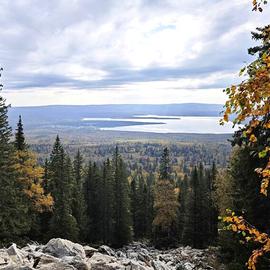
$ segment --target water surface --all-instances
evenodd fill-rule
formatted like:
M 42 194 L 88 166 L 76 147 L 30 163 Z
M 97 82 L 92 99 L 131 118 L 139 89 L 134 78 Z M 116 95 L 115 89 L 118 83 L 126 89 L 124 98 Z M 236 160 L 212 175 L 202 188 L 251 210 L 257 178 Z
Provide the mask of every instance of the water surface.
M 203 134 L 210 133 L 218 134 L 229 133 L 234 133 L 232 132 L 238 128 L 233 129 L 231 121 L 223 126 L 220 126 L 219 123 L 220 117 L 179 116 L 170 116 L 148 115 L 138 115 L 131 118 L 116 119 L 114 118 L 85 118 L 81 121 L 92 122 L 105 121 L 109 121 L 113 124 L 109 127 L 98 127 L 102 130 L 128 131 L 139 132 L 169 133 L 199 133 Z M 121 126 L 116 124 L 119 122 L 122 122 Z M 133 122 L 137 125 L 132 124 Z M 125 126 L 125 121 L 127 123 Z

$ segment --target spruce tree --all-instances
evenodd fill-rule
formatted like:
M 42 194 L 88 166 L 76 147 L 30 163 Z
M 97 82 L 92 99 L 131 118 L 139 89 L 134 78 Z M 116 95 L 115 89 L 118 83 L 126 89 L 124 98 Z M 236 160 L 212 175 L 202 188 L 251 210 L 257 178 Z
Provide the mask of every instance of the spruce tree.
M 24 133 L 22 119 L 20 114 L 15 135 L 15 147 L 17 151 L 24 151 L 26 149 L 26 145 Z
M 54 199 L 54 204 L 53 213 L 52 217 L 50 221 L 50 226 L 49 237 L 60 237 L 74 241 L 78 241 L 78 237 L 79 229 L 76 220 L 72 214 L 72 165 L 69 157 L 65 153 L 62 145 L 58 136 L 57 136 L 52 152 L 50 159 L 49 168 L 49 189 Z
M 177 229 L 177 215 L 178 205 L 177 196 L 175 190 L 175 185 L 174 181 L 171 176 L 170 161 L 169 156 L 169 152 L 167 148 L 165 148 L 162 156 L 160 166 L 159 177 L 156 183 L 155 187 L 154 200 L 154 204 L 155 214 L 153 223 L 154 239 L 154 244 L 158 247 L 165 247 L 174 246 L 177 241 L 176 233 Z
M 198 169 L 196 165 L 192 170 L 192 174 L 188 182 L 188 187 L 182 186 L 182 191 L 186 190 L 186 194 L 182 194 L 182 198 L 186 202 L 182 202 L 182 207 L 180 200 L 179 218 L 180 233 L 182 232 L 181 242 L 186 245 L 189 245 L 195 248 L 203 248 L 215 242 L 217 233 L 217 214 L 213 199 L 213 181 L 215 166 L 213 166 L 212 170 L 206 170 L 200 162 Z M 180 191 L 180 195 L 181 197 L 181 189 Z M 185 209 L 183 210 L 183 205 Z
M 114 188 L 115 203 L 114 216 L 115 223 L 114 230 L 114 246 L 119 247 L 129 242 L 131 238 L 131 229 L 130 231 L 131 224 L 130 211 L 129 190 L 129 186 L 126 171 L 125 165 L 118 151 L 118 147 L 116 147 L 113 158 L 113 166 Z
M 187 175 L 185 175 L 183 180 L 180 181 L 179 186 L 178 202 L 179 202 L 178 221 L 178 238 L 181 244 L 182 242 L 183 244 L 183 233 L 185 221 L 185 218 L 187 214 L 187 204 L 188 186 L 188 180 Z
M 218 236 L 218 210 L 217 206 L 215 202 L 214 196 L 215 192 L 215 184 L 217 176 L 217 170 L 215 162 L 213 162 L 209 177 L 209 184 L 208 182 L 209 188 L 209 197 L 210 213 L 209 217 L 210 221 L 209 220 L 210 225 L 209 228 L 209 232 L 210 236 L 209 239 L 211 239 L 211 244 L 215 244 Z
M 102 186 L 102 190 L 100 196 L 102 196 L 101 205 L 101 209 L 102 231 L 102 239 L 103 243 L 110 244 L 114 242 L 113 238 L 114 228 L 114 222 L 113 215 L 115 206 L 114 197 L 114 182 L 112 168 L 111 163 L 109 159 L 107 159 L 107 160 L 103 165 Z
M 6 243 L 11 241 L 15 241 L 26 234 L 29 230 L 28 225 L 28 208 L 25 206 L 24 195 L 17 181 L 17 175 L 15 169 L 15 154 L 13 146 L 10 140 L 12 135 L 11 129 L 8 123 L 8 107 L 5 103 L 5 99 L 0 95 L 0 188 L 0 243 Z M 2 84 L 0 87 L 0 92 L 2 89 Z
M 137 203 L 138 199 L 137 190 L 137 178 L 138 177 L 134 176 L 133 177 L 130 184 L 130 197 L 131 213 L 133 229 L 134 237 L 137 238 L 137 210 L 138 206 Z
M 200 195 L 199 194 L 200 190 L 199 183 L 199 177 L 197 168 L 196 165 L 193 169 L 190 181 L 189 182 L 188 195 L 187 199 L 186 212 L 183 231 L 183 244 L 193 246 L 191 247 L 197 248 L 201 248 L 202 246 L 201 240 L 199 238 L 201 228 L 200 227 L 200 203 L 201 203 L 199 199 Z
M 101 215 L 102 217 L 101 208 L 101 201 L 102 197 L 101 190 L 101 186 L 102 182 L 100 170 L 96 163 L 92 164 L 90 161 L 88 168 L 88 172 L 86 176 L 85 185 L 85 198 L 87 206 L 87 216 L 88 230 L 87 241 L 96 243 L 101 241 L 102 237 L 102 224 Z
M 147 224 L 146 233 L 148 238 L 152 238 L 152 227 L 154 216 L 154 193 L 155 177 L 153 173 L 151 173 L 147 176 L 146 183 L 147 191 L 146 200 L 146 204 L 145 213 Z
M 83 241 L 85 238 L 85 229 L 87 220 L 86 219 L 86 205 L 83 192 L 83 159 L 81 155 L 79 149 L 75 157 L 73 165 L 73 186 L 72 207 L 72 211 L 73 215 L 78 223 L 80 240 Z
M 131 208 L 133 224 L 134 235 L 135 239 L 139 239 L 147 236 L 147 187 L 144 179 L 140 172 L 139 174 L 135 175 L 131 183 Z

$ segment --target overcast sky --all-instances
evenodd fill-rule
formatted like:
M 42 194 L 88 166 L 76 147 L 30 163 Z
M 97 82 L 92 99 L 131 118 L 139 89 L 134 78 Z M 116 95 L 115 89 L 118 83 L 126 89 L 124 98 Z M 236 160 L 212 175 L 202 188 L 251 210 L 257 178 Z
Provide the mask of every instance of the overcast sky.
M 2 81 L 4 85 L 3 94 L 13 106 L 60 104 L 95 104 L 118 103 L 179 103 L 188 102 L 223 103 L 225 98 L 222 92 L 223 88 L 238 80 L 237 76 L 239 68 L 252 59 L 247 53 L 247 48 L 254 44 L 250 37 L 250 31 L 256 27 L 270 23 L 270 10 L 269 6 L 262 14 L 251 11 L 251 0 L 89 0 L 0 0 L 0 23 L 1 27 L 0 60 L 3 68 Z

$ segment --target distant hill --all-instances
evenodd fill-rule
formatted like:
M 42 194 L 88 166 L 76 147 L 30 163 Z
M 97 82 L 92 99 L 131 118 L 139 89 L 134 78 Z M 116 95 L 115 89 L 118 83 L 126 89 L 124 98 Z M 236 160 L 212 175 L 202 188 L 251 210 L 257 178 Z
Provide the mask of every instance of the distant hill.
M 114 118 L 131 118 L 135 115 L 149 115 L 172 116 L 219 116 L 224 106 L 217 104 L 185 103 L 182 104 L 164 104 L 160 105 L 142 104 L 128 104 L 106 105 L 56 105 L 48 106 L 26 107 L 12 107 L 9 111 L 9 120 L 12 126 L 14 127 L 18 119 L 18 115 L 22 115 L 25 125 L 31 127 L 31 126 L 50 125 L 55 124 L 73 122 L 79 121 L 83 118 L 103 118 L 107 117 Z

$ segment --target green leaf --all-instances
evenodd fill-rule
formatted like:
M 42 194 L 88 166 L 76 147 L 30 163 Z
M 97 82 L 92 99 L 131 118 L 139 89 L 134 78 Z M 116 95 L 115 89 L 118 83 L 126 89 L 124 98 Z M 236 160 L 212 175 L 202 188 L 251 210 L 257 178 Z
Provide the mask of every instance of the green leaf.
M 239 75 L 240 76 L 242 76 L 246 69 L 246 67 L 244 67 L 240 70 Z
M 262 150 L 264 151 L 259 152 L 259 158 L 263 158 L 266 157 L 268 151 L 266 150 Z

